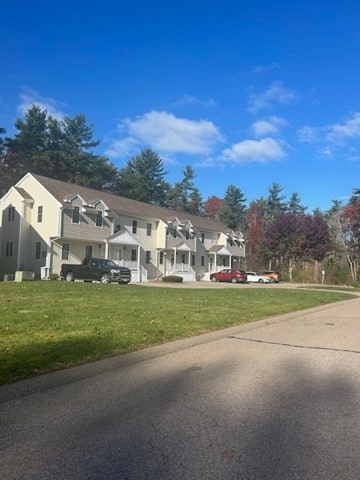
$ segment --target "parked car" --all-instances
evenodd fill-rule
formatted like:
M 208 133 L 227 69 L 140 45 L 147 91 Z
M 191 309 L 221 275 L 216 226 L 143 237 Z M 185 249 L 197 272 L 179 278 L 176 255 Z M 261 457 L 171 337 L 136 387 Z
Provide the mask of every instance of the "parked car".
M 263 271 L 262 274 L 264 276 L 266 276 L 273 279 L 275 283 L 279 283 L 281 279 L 281 276 L 279 272 L 273 271 Z
M 256 272 L 253 272 L 249 271 L 251 272 L 246 272 L 247 277 L 247 281 L 250 283 L 271 283 L 274 281 L 269 277 L 268 277 Z
M 246 272 L 242 270 L 234 269 L 227 268 L 215 273 L 210 274 L 210 280 L 214 282 L 223 282 L 242 283 L 246 283 L 247 281 Z
M 126 267 L 121 267 L 115 264 L 112 260 L 86 257 L 80 265 L 70 264 L 62 264 L 61 267 L 60 278 L 70 282 L 75 280 L 95 281 L 99 281 L 104 284 L 107 284 L 111 282 L 115 282 L 127 284 L 131 279 L 131 271 Z

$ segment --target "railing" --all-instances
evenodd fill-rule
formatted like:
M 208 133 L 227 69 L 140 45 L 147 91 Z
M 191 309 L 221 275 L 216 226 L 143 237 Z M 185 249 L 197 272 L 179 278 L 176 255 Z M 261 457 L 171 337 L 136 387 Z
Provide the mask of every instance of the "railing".
M 176 264 L 171 266 L 169 273 L 171 275 L 180 275 L 183 277 L 184 281 L 192 281 L 196 279 L 195 271 L 193 269 L 189 264 Z
M 117 260 L 112 260 L 119 266 L 124 266 L 132 270 L 138 270 L 138 262 L 136 261 Z
M 176 272 L 188 272 L 192 271 L 192 269 L 190 265 L 185 263 L 177 263 L 171 267 Z

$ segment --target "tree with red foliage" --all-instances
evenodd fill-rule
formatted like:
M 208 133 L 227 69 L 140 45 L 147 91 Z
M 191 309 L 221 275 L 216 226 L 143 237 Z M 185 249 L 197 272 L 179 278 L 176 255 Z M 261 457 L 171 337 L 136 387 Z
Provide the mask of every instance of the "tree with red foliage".
M 221 208 L 222 208 L 224 204 L 224 200 L 218 197 L 213 195 L 214 196 L 209 197 L 204 204 L 205 216 L 212 219 L 219 220 L 219 212 Z
M 360 259 L 360 198 L 359 201 L 354 201 L 348 204 L 343 208 L 340 219 L 342 228 L 343 238 L 343 246 L 344 244 L 347 259 L 350 269 L 353 281 L 357 281 L 359 273 Z
M 248 209 L 246 213 L 245 219 L 247 227 L 246 232 L 246 240 L 247 256 L 248 262 L 251 266 L 251 268 L 257 268 L 259 263 L 258 255 L 258 251 L 263 242 L 265 221 L 264 208 L 263 201 L 259 200 L 251 202 Z
M 330 239 L 327 224 L 323 217 L 290 213 L 283 213 L 274 218 L 271 224 L 267 227 L 264 239 L 264 246 L 271 252 L 274 257 L 287 262 L 289 271 L 289 278 L 292 282 L 292 272 L 298 260 L 319 261 L 323 260 L 330 247 Z

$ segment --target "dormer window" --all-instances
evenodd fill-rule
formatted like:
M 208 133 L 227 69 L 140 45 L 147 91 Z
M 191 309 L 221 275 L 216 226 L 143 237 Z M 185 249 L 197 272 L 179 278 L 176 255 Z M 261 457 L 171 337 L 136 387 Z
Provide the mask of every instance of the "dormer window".
M 79 224 L 80 222 L 80 207 L 76 206 L 73 207 L 72 216 L 72 223 Z
M 97 227 L 102 227 L 103 225 L 103 212 L 101 211 L 97 211 L 96 216 L 96 222 L 95 222 Z
M 15 218 L 15 207 L 13 206 L 9 206 L 8 209 L 8 222 L 13 222 Z

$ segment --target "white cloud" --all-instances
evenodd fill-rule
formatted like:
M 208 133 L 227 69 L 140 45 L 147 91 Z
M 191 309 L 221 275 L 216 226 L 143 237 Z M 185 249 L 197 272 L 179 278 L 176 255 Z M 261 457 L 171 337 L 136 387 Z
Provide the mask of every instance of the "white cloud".
M 330 142 L 337 143 L 342 143 L 345 139 L 350 138 L 360 137 L 360 112 L 355 112 L 352 117 L 344 123 L 340 124 L 340 123 L 328 126 L 328 132 L 327 138 Z
M 131 137 L 120 140 L 116 140 L 112 141 L 111 146 L 105 151 L 105 155 L 111 158 L 118 158 L 128 156 L 130 156 L 137 150 L 138 142 L 137 140 Z
M 196 155 L 211 153 L 214 146 L 218 143 L 224 140 L 219 130 L 212 122 L 205 120 L 196 121 L 175 117 L 173 114 L 161 111 L 151 111 L 133 120 L 129 119 L 125 119 L 119 127 L 122 131 L 125 126 L 127 137 L 121 140 L 115 140 L 111 145 L 109 149 L 113 157 L 116 156 L 116 151 L 120 151 L 123 147 L 135 145 L 142 146 L 149 146 L 163 153 L 184 153 Z
M 216 106 L 216 102 L 212 99 L 202 100 L 194 96 L 188 95 L 189 94 L 184 94 L 179 100 L 175 102 L 175 105 L 197 105 L 205 107 L 212 107 Z
M 298 135 L 299 141 L 302 143 L 315 143 L 319 138 L 319 129 L 314 127 L 306 126 L 302 127 L 304 128 L 299 129 L 297 133 Z
M 221 158 L 223 161 L 227 161 L 239 164 L 256 162 L 261 163 L 267 163 L 268 161 L 280 159 L 286 155 L 282 147 L 280 142 L 270 138 L 264 138 L 260 140 L 245 140 L 231 146 L 223 151 Z
M 332 147 L 326 146 L 320 150 L 320 154 L 322 157 L 329 158 L 333 156 L 333 152 L 331 148 Z
M 249 111 L 255 114 L 261 110 L 268 109 L 272 108 L 275 104 L 281 104 L 286 105 L 297 101 L 297 96 L 295 92 L 289 89 L 284 86 L 283 82 L 279 81 L 275 81 L 263 92 L 259 93 L 255 93 L 251 94 L 249 101 Z
M 280 127 L 287 125 L 287 121 L 282 118 L 276 116 L 272 116 L 267 119 L 260 120 L 253 123 L 251 127 L 256 137 L 260 137 L 270 135 L 274 135 L 279 133 Z
M 38 106 L 42 110 L 46 110 L 48 115 L 56 119 L 61 120 L 66 114 L 59 109 L 61 102 L 49 97 L 43 97 L 37 92 L 29 88 L 24 88 L 20 95 L 21 103 L 17 106 L 18 111 L 21 115 L 25 115 L 26 111 L 34 105 Z

